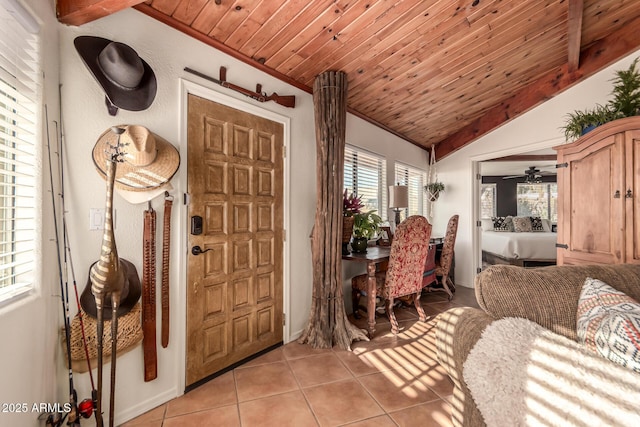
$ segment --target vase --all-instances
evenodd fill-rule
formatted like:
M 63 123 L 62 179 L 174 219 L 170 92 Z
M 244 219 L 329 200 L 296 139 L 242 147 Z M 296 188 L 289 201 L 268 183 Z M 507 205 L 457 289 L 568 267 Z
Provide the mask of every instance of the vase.
M 353 230 L 354 218 L 353 216 L 343 216 L 342 243 L 342 255 L 347 255 L 350 253 L 348 247 L 349 242 L 350 242 Z
M 430 192 L 428 193 L 429 197 L 429 200 L 432 202 L 437 201 L 439 197 L 439 192 L 435 192 L 435 193 Z
M 354 237 L 351 244 L 354 253 L 366 253 L 367 251 L 368 240 L 367 237 Z

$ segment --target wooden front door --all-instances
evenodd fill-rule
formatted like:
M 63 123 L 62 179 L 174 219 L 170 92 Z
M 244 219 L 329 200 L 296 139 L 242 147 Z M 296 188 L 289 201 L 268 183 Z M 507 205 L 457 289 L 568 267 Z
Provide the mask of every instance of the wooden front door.
M 189 220 L 199 216 L 203 220 L 200 234 L 190 225 L 187 282 L 187 331 L 186 386 L 190 385 L 229 366 L 282 341 L 283 319 L 283 125 L 189 94 L 188 103 L 188 166 Z M 199 246 L 203 252 L 197 256 L 192 253 L 193 246 Z

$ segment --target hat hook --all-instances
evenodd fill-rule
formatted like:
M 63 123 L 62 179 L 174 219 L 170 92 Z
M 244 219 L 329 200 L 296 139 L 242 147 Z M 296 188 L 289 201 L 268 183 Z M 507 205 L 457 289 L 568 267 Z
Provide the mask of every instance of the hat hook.
M 116 106 L 110 101 L 106 95 L 105 96 L 105 103 L 107 107 L 109 115 L 112 116 L 116 116 L 118 111 L 119 110 L 117 106 Z

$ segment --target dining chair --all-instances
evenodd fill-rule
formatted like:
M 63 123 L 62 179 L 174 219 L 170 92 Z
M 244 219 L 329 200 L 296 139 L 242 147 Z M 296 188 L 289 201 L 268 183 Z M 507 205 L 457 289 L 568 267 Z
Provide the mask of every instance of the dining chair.
M 432 227 L 424 216 L 415 215 L 409 217 L 398 226 L 392 242 L 387 270 L 376 272 L 376 286 L 378 294 L 386 301 L 385 310 L 390 321 L 392 333 L 398 334 L 398 323 L 393 310 L 394 299 L 404 296 L 411 295 L 421 321 L 426 321 L 426 315 L 420 304 L 420 297 L 422 288 L 425 263 L 429 249 L 429 243 Z M 365 274 L 352 277 L 352 295 L 354 315 L 358 313 L 360 295 L 366 291 L 368 276 Z
M 451 217 L 448 223 L 446 233 L 444 238 L 443 247 L 440 258 L 436 262 L 435 275 L 440 278 L 440 282 L 436 281 L 441 288 L 432 285 L 427 287 L 428 292 L 443 290 L 448 294 L 448 299 L 451 300 L 455 291 L 455 285 L 450 276 L 450 272 L 454 253 L 454 249 L 458 226 L 459 215 L 456 214 Z

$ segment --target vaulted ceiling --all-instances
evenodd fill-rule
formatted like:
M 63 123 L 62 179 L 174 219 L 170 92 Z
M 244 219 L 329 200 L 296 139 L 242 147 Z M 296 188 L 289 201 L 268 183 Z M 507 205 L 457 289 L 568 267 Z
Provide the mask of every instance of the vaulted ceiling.
M 427 150 L 435 143 L 439 159 L 445 156 L 550 98 L 640 47 L 640 0 L 254 0 L 57 0 L 58 20 L 71 25 L 81 25 L 127 7 L 131 7 L 287 82 L 310 92 L 316 75 L 326 70 L 341 70 L 347 73 L 349 82 L 348 103 L 350 111 Z

